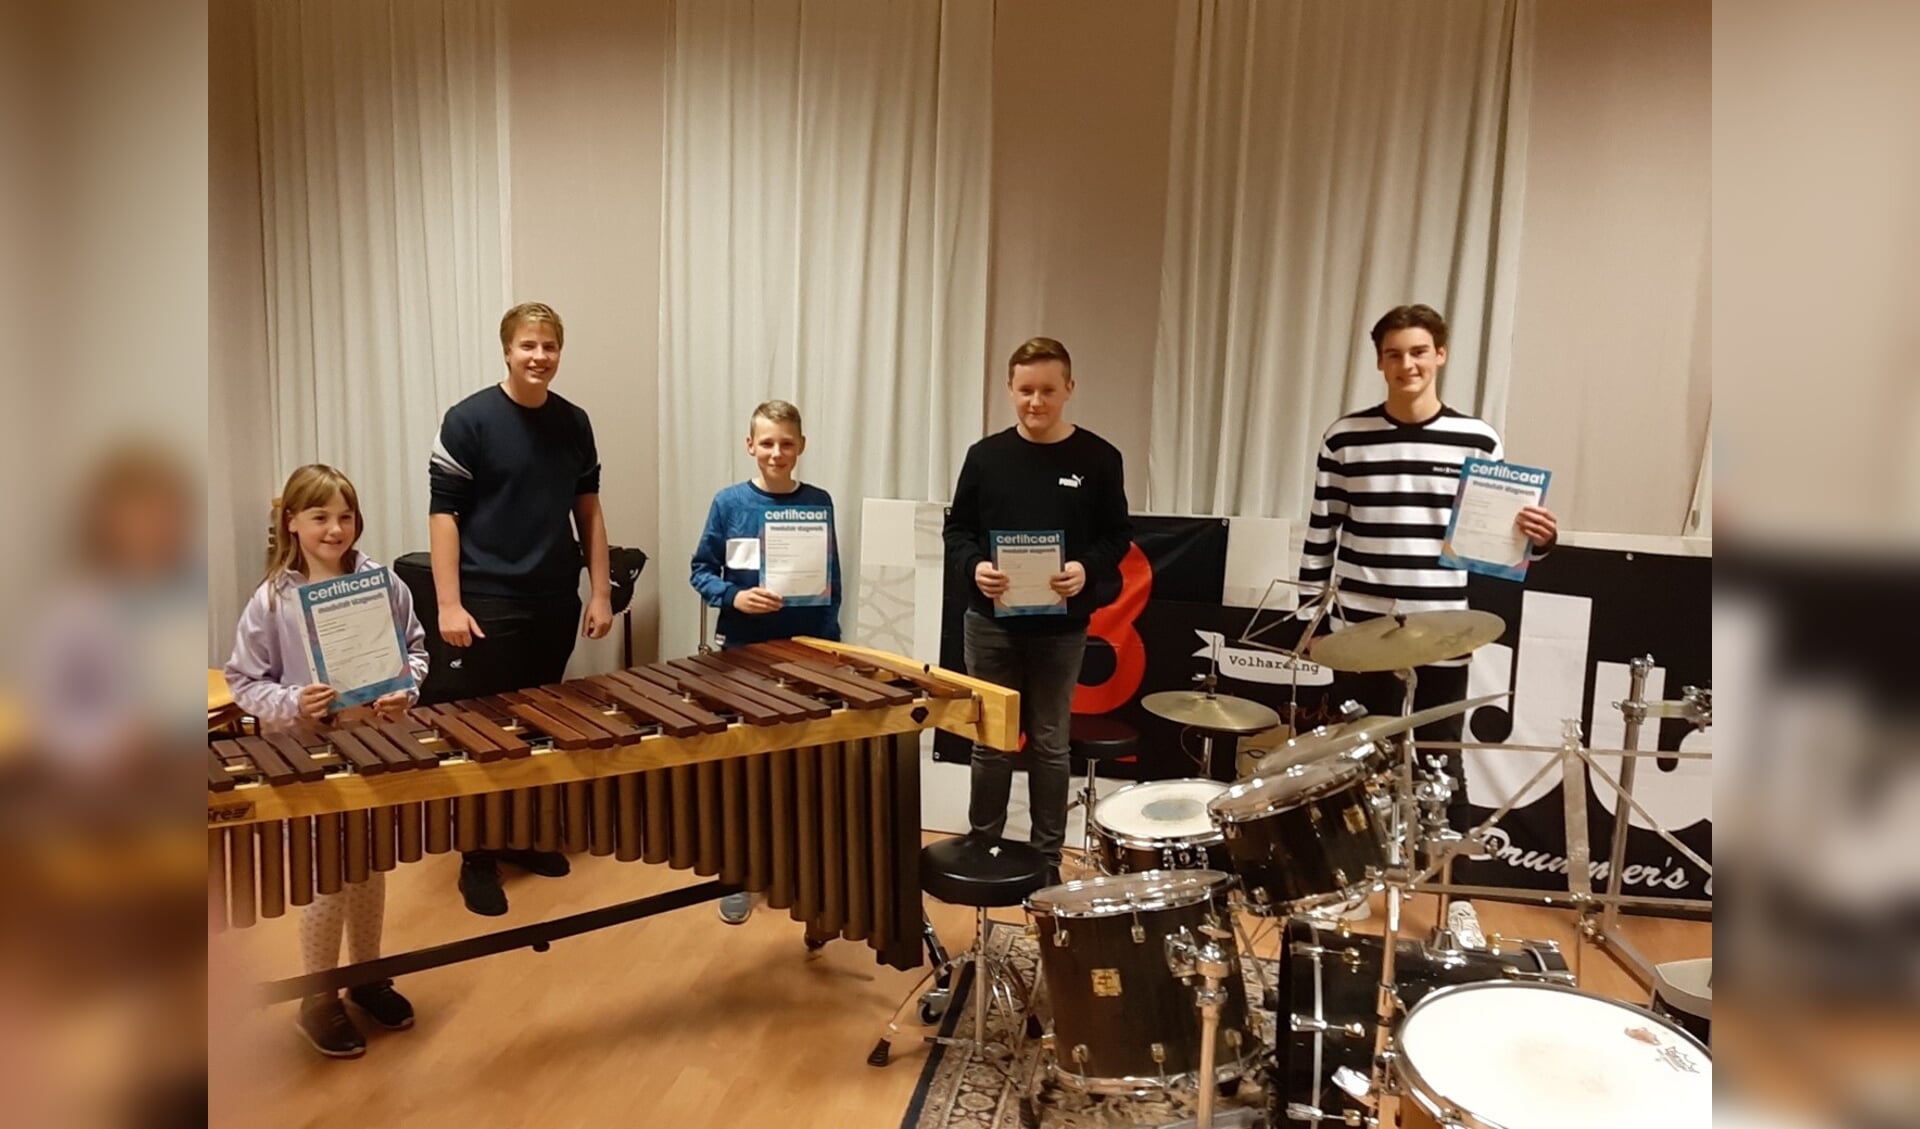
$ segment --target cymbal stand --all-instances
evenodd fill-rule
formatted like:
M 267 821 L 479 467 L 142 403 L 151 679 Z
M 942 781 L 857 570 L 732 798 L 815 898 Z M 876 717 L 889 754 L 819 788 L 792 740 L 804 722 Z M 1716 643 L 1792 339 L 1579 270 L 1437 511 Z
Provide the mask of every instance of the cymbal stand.
M 1416 736 L 1411 730 L 1400 737 L 1399 793 L 1395 799 L 1389 863 L 1393 867 L 1412 866 L 1414 859 L 1414 850 L 1419 831 L 1418 811 L 1415 807 L 1416 784 L 1415 777 Z M 1404 668 L 1393 672 L 1404 684 L 1402 717 L 1412 715 L 1418 679 L 1416 670 Z
M 1445 756 L 1429 755 L 1426 759 L 1426 776 L 1415 784 L 1415 803 L 1419 813 L 1418 830 L 1420 841 L 1430 852 L 1439 854 L 1441 890 L 1436 891 L 1436 914 L 1431 941 L 1436 948 L 1451 949 L 1458 947 L 1449 924 L 1450 893 L 1444 887 L 1450 883 L 1456 843 L 1465 838 L 1450 826 L 1447 813 L 1456 783 L 1447 771 Z M 1415 865 L 1421 864 L 1416 847 Z
M 1201 685 L 1204 696 L 1208 699 L 1216 698 L 1218 659 L 1218 645 L 1209 648 L 1209 667 L 1206 674 L 1193 676 L 1193 681 Z M 1201 771 L 1206 775 L 1211 776 L 1213 772 L 1214 744 L 1214 731 L 1201 728 L 1202 746 Z M 1185 750 L 1183 739 L 1180 751 L 1184 754 Z
M 1625 970 L 1651 989 L 1655 967 L 1618 932 L 1618 921 L 1632 809 L 1638 758 L 1630 755 L 1621 760 L 1609 857 L 1608 886 L 1596 923 L 1590 910 L 1580 924 L 1581 933 L 1605 950 Z M 1656 663 L 1650 654 L 1630 660 L 1628 699 L 1614 703 L 1624 718 L 1622 748 L 1637 753 L 1643 725 L 1648 719 L 1680 718 L 1697 728 L 1708 728 L 1712 721 L 1711 688 L 1683 687 L 1682 699 L 1650 702 L 1644 699 L 1647 681 Z

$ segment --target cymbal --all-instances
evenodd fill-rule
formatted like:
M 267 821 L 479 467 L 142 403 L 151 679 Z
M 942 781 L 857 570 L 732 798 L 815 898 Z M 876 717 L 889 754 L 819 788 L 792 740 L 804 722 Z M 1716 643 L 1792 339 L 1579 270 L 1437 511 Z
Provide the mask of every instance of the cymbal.
M 1388 615 L 1347 627 L 1311 642 L 1307 656 L 1322 666 L 1347 673 L 1403 670 L 1462 656 L 1503 635 L 1506 623 L 1496 614 L 1481 611 L 1462 610 L 1408 613 Z
M 1141 705 L 1151 713 L 1174 722 L 1212 731 L 1237 734 L 1249 734 L 1272 729 L 1281 722 L 1278 713 L 1261 703 L 1230 696 L 1216 695 L 1196 690 L 1156 692 L 1141 699 Z
M 1353 756 L 1387 737 L 1406 733 L 1431 723 L 1510 696 L 1510 692 L 1505 691 L 1430 708 L 1407 715 L 1366 717 L 1334 727 L 1319 729 L 1295 738 L 1258 761 L 1255 768 L 1257 776 L 1276 773 L 1293 766 L 1338 756 Z

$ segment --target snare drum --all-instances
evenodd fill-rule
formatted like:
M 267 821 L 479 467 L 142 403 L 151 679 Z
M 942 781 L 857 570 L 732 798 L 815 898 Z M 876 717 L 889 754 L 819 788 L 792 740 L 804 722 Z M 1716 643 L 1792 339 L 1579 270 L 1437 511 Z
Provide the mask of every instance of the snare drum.
M 1049 887 L 1030 896 L 1025 904 L 1038 933 L 1040 963 L 1053 1013 L 1050 1037 L 1056 1073 L 1070 1086 L 1095 1093 L 1142 1094 L 1195 1083 L 1200 1061 L 1200 1016 L 1195 997 L 1200 980 L 1176 978 L 1169 963 L 1166 939 L 1184 929 L 1200 942 L 1204 925 L 1229 934 L 1213 940 L 1225 949 L 1236 971 L 1239 962 L 1226 895 L 1232 877 L 1217 871 L 1187 870 L 1098 877 Z M 1215 1049 L 1216 1081 L 1234 1078 L 1256 1061 L 1263 1048 L 1248 1026 L 1244 986 L 1237 972 L 1225 984 L 1228 998 L 1221 1011 Z
M 1233 872 L 1240 878 L 1251 913 L 1270 915 L 1350 901 L 1374 888 L 1377 871 L 1387 867 L 1386 847 L 1367 788 L 1368 774 L 1362 765 L 1338 759 L 1324 759 L 1236 784 L 1208 804 L 1213 817 L 1221 825 Z
M 1680 1027 L 1643 1009 L 1561 986 L 1490 981 L 1446 988 L 1429 995 L 1409 1012 L 1394 1039 L 1402 1125 L 1410 1129 L 1462 1126 L 1480 1129 L 1693 1129 L 1713 1124 L 1713 1073 L 1710 1053 Z
M 1142 873 L 1149 870 L 1228 869 L 1222 834 L 1208 814 L 1207 803 L 1227 789 L 1224 783 L 1200 779 L 1179 779 L 1130 784 L 1099 800 L 1094 809 L 1091 830 L 1097 846 L 1100 870 L 1108 874 Z
M 1280 955 L 1273 1124 L 1345 1125 L 1347 1113 L 1368 1114 L 1368 1107 L 1359 1100 L 1369 1086 L 1377 1022 L 1377 998 L 1384 947 L 1380 936 L 1349 933 L 1305 917 L 1288 920 Z M 1483 980 L 1522 979 L 1571 984 L 1574 978 L 1553 941 L 1507 941 L 1497 949 L 1434 949 L 1417 939 L 1402 938 L 1396 947 L 1396 995 L 1404 1010 L 1440 988 Z

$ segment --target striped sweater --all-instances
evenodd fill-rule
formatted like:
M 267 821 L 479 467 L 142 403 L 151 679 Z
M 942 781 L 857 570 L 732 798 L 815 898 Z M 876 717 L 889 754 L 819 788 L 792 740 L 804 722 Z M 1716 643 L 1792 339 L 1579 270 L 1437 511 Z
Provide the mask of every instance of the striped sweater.
M 1468 573 L 1437 563 L 1453 505 L 1461 466 L 1468 457 L 1503 460 L 1503 447 L 1497 432 L 1484 421 L 1443 406 L 1435 416 L 1414 425 L 1392 419 L 1384 404 L 1341 417 L 1327 429 L 1319 452 L 1309 528 L 1302 551 L 1300 581 L 1319 585 L 1338 575 L 1340 612 L 1348 622 L 1361 622 L 1387 613 L 1466 609 Z M 1311 601 L 1312 593 L 1301 592 L 1302 605 Z

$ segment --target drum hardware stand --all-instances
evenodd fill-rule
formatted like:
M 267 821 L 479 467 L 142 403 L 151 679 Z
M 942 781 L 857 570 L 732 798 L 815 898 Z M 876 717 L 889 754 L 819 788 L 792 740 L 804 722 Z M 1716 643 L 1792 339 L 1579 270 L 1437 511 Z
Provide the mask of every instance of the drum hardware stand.
M 1217 1035 L 1221 1009 L 1229 998 L 1224 985 L 1237 973 L 1231 953 L 1217 942 L 1233 937 L 1230 931 L 1204 923 L 1198 929 L 1207 939 L 1197 943 L 1191 931 L 1184 927 L 1165 938 L 1166 959 L 1173 974 L 1183 978 L 1199 977 L 1202 981 L 1195 994 L 1201 1027 L 1200 1063 L 1196 1072 L 1196 1118 L 1161 1127 L 1161 1129 L 1212 1129 L 1216 1125 L 1253 1125 L 1255 1110 L 1237 1110 L 1217 1120 L 1214 1107 L 1218 1084 L 1215 1073 Z
M 1413 877 L 1407 888 L 1414 893 L 1442 893 L 1462 897 L 1581 910 L 1580 934 L 1603 949 L 1628 973 L 1650 984 L 1651 968 L 1614 930 L 1619 908 L 1637 908 L 1712 912 L 1712 900 L 1659 898 L 1620 893 L 1625 871 L 1611 867 L 1607 891 L 1592 893 L 1588 868 L 1571 865 L 1585 843 L 1584 768 L 1621 798 L 1616 810 L 1639 813 L 1670 846 L 1711 876 L 1713 866 L 1662 826 L 1632 797 L 1630 769 L 1646 756 L 1709 760 L 1712 753 L 1638 750 L 1638 724 L 1630 714 L 1622 749 L 1588 749 L 1581 744 L 1579 719 L 1566 719 L 1561 746 L 1525 746 L 1462 742 L 1435 743 L 1430 747 L 1550 753 L 1554 754 L 1494 812 L 1468 832 L 1460 842 L 1444 845 L 1432 862 Z M 1557 767 L 1564 773 L 1570 793 L 1577 791 L 1582 799 L 1568 827 L 1569 891 L 1559 892 L 1517 887 L 1462 885 L 1446 880 L 1429 882 L 1456 855 L 1483 841 L 1487 831 L 1510 813 L 1518 800 Z M 1649 717 L 1681 717 L 1701 728 L 1711 724 L 1711 692 L 1689 688 L 1680 701 L 1649 703 L 1631 697 L 1621 705 L 1624 712 L 1638 713 L 1640 722 Z M 1651 672 L 1652 659 L 1643 659 L 1631 668 L 1630 694 L 1644 693 L 1645 672 Z M 1616 818 L 1613 856 L 1624 862 L 1625 834 L 1632 816 Z M 1624 760 L 1620 781 L 1596 762 L 1595 757 L 1618 755 Z
M 1603 949 L 1619 965 L 1651 991 L 1654 983 L 1654 966 L 1619 932 L 1618 921 L 1626 851 L 1631 823 L 1630 809 L 1640 810 L 1633 797 L 1638 758 L 1623 758 L 1616 787 L 1615 816 L 1610 846 L 1607 897 L 1601 904 L 1596 922 L 1591 908 L 1583 916 L 1580 933 Z M 1655 664 L 1651 654 L 1630 660 L 1628 699 L 1613 703 L 1624 715 L 1623 749 L 1637 753 L 1643 724 L 1649 719 L 1678 718 L 1698 729 L 1710 727 L 1712 720 L 1711 688 L 1684 687 L 1680 700 L 1648 702 L 1644 697 L 1647 680 Z M 1671 840 L 1671 836 L 1650 818 L 1655 830 Z

